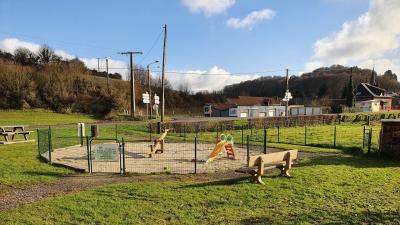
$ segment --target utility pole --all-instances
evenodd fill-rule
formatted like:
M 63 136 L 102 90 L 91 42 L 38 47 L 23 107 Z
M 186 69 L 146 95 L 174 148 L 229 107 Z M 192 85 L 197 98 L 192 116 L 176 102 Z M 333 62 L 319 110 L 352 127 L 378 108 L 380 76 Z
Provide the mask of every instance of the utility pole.
M 106 66 L 107 80 L 107 88 L 108 92 L 110 92 L 109 79 L 108 63 L 108 58 L 106 58 Z
M 135 116 L 136 107 L 135 106 L 135 90 L 134 81 L 135 83 L 134 76 L 134 59 L 134 54 L 142 54 L 142 52 L 126 51 L 128 52 L 122 52 L 118 54 L 125 55 L 129 55 L 130 57 L 130 88 L 131 96 L 130 94 L 131 106 L 131 117 L 134 118 Z
M 162 71 L 162 99 L 161 118 L 161 123 L 165 122 L 164 121 L 165 105 L 165 89 L 164 85 L 165 73 L 166 55 L 166 51 L 167 37 L 167 24 L 165 24 L 164 27 L 164 39 L 163 54 Z
M 289 69 L 286 69 L 286 93 L 290 92 L 289 91 L 289 78 L 288 73 L 289 75 Z M 286 102 L 285 113 L 287 119 L 288 117 L 288 113 L 289 99 L 288 98 Z
M 150 68 L 150 65 L 160 62 L 157 60 L 153 62 L 148 64 L 147 66 L 148 80 L 148 88 L 150 99 L 150 103 L 149 101 L 150 107 L 150 114 L 149 119 L 152 119 L 152 99 L 151 84 Z
M 100 72 L 100 59 L 102 58 L 98 57 L 97 59 L 98 65 L 97 72 Z

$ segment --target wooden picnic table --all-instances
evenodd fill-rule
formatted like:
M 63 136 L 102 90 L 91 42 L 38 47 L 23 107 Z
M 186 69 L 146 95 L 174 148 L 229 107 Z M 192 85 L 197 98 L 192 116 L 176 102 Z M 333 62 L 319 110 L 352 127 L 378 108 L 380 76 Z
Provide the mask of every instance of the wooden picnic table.
M 28 135 L 33 132 L 31 131 L 26 131 L 24 126 L 20 125 L 16 125 L 12 126 L 0 126 L 0 135 L 3 136 L 5 141 L 0 143 L 15 143 L 15 136 L 18 135 L 23 135 L 24 139 L 24 141 L 29 141 L 28 139 Z M 9 136 L 11 136 L 11 141 L 9 140 Z

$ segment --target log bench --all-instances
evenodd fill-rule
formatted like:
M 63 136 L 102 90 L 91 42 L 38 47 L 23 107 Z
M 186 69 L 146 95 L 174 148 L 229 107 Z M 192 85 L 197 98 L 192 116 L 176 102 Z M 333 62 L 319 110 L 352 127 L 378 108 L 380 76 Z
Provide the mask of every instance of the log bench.
M 290 177 L 289 171 L 292 165 L 293 161 L 297 159 L 298 150 L 288 150 L 290 151 L 285 151 L 266 154 L 251 156 L 249 160 L 248 165 L 237 170 L 234 172 L 249 174 L 253 177 L 253 182 L 261 184 L 265 184 L 262 180 L 262 175 L 264 174 L 265 170 L 278 168 L 281 172 L 281 175 L 285 177 Z

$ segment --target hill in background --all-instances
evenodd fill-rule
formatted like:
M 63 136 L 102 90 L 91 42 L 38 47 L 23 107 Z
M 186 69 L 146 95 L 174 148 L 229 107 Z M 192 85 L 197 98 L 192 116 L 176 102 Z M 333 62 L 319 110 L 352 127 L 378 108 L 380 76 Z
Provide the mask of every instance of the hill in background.
M 334 66 L 317 69 L 309 73 L 305 73 L 300 76 L 292 75 L 289 80 L 289 89 L 294 97 L 293 104 L 311 104 L 313 101 L 325 99 L 339 99 L 344 97 L 343 91 L 349 80 L 351 73 L 352 75 L 355 86 L 362 82 L 369 83 L 374 75 L 379 87 L 383 88 L 390 92 L 399 93 L 400 91 L 400 84 L 397 79 L 397 75 L 391 72 L 390 70 L 381 75 L 369 69 L 363 69 L 356 67 L 351 68 L 338 65 L 332 65 Z M 223 94 L 229 97 L 236 97 L 240 95 L 261 96 L 271 97 L 276 96 L 283 97 L 286 90 L 286 78 L 281 76 L 279 77 L 263 77 L 253 80 L 227 86 L 223 90 Z

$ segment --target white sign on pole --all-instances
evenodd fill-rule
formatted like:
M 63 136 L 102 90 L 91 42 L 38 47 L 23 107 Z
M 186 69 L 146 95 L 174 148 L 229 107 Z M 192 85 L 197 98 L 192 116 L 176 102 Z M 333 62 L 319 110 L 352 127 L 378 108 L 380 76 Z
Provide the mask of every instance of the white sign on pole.
M 160 104 L 160 102 L 159 95 L 158 97 L 155 93 L 154 98 L 154 102 L 156 105 Z
M 142 94 L 143 103 L 148 104 L 150 103 L 150 96 L 147 92 Z
M 285 97 L 281 100 L 284 101 L 289 101 L 293 98 L 290 92 L 289 91 L 288 89 L 285 93 Z

